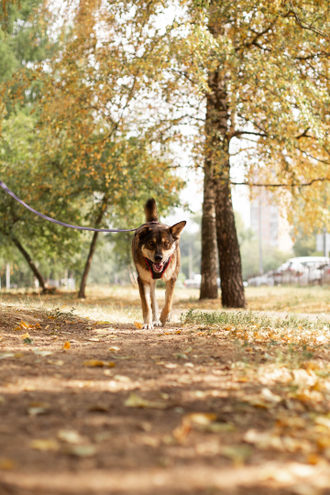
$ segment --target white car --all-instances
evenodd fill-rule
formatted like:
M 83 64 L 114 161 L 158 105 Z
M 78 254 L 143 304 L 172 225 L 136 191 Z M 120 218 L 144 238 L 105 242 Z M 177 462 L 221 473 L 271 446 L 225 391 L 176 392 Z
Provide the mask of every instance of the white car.
M 299 257 L 291 258 L 277 269 L 274 272 L 275 284 L 284 283 L 288 284 L 293 283 L 304 285 L 315 283 L 320 281 L 322 276 L 322 268 L 330 263 L 330 259 L 328 257 L 316 256 L 308 256 L 304 257 Z

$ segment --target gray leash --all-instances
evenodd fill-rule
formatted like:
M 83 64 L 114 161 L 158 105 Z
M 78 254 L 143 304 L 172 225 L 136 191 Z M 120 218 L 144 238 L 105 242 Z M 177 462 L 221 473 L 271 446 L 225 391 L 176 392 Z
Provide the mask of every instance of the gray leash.
M 85 227 L 73 225 L 58 221 L 35 210 L 20 199 L 0 180 L 0 185 L 2 189 L 14 199 L 22 205 L 27 209 L 33 213 L 44 219 L 56 224 L 66 227 L 81 230 L 85 230 L 97 232 L 110 232 L 114 233 L 119 232 L 132 232 L 137 230 L 137 228 L 131 229 L 101 229 Z

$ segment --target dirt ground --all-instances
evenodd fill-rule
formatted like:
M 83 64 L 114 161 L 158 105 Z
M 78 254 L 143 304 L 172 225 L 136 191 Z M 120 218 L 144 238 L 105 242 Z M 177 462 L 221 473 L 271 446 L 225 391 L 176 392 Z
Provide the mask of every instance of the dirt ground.
M 309 495 L 330 494 L 330 393 L 329 330 L 325 323 L 269 322 L 247 313 L 226 323 L 195 315 L 150 331 L 139 328 L 141 320 L 140 311 L 135 304 L 130 309 L 114 308 L 80 304 L 74 311 L 68 298 L 59 307 L 59 299 L 49 297 L 46 301 L 4 295 L 0 301 L 0 495 L 81 495 L 130 494 L 161 495 L 286 494 Z

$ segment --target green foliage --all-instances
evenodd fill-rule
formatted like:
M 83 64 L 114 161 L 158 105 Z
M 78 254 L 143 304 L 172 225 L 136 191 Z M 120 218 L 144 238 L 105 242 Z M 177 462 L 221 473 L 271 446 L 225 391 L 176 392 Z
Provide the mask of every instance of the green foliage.
M 0 19 L 6 30 L 0 30 L 0 82 L 8 80 L 18 68 L 25 67 L 28 62 L 38 62 L 43 60 L 50 54 L 53 49 L 49 43 L 48 37 L 46 33 L 47 15 L 43 0 L 21 0 L 18 2 L 7 4 L 7 12 L 5 16 L 3 8 L 0 4 Z
M 293 249 L 295 256 L 316 256 L 321 254 L 316 252 L 316 233 L 310 235 L 300 232 L 297 237 L 296 241 L 294 242 Z

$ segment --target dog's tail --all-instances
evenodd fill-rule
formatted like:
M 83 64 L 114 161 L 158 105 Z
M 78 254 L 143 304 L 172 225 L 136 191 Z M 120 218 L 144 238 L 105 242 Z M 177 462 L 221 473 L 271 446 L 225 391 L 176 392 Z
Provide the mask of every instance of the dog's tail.
M 146 217 L 146 222 L 157 222 L 159 221 L 157 209 L 155 200 L 153 199 L 155 198 L 152 198 L 148 199 L 145 205 L 144 209 Z

